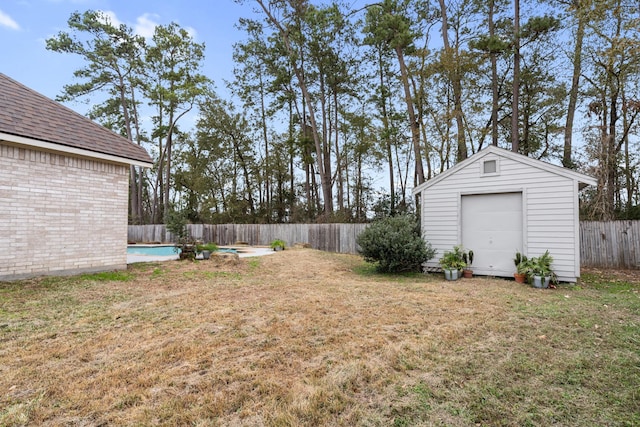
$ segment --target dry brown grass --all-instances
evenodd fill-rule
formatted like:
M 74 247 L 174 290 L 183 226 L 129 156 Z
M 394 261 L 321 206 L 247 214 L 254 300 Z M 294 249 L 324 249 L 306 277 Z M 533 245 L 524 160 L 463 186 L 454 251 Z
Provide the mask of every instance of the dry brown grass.
M 418 425 L 640 425 L 640 305 L 637 278 L 611 279 L 602 272 L 593 272 L 582 286 L 540 291 L 510 281 L 478 278 L 446 283 L 438 276 L 382 276 L 374 274 L 359 257 L 324 253 L 308 249 L 294 249 L 263 257 L 235 261 L 173 262 L 137 265 L 124 274 L 42 279 L 0 285 L 0 425 L 156 425 L 293 426 L 320 425 L 409 426 Z

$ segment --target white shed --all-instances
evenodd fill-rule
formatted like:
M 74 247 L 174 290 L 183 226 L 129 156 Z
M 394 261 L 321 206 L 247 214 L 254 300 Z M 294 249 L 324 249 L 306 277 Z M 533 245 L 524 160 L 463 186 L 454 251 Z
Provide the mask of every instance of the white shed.
M 438 261 L 444 252 L 459 244 L 474 251 L 474 261 L 472 267 L 475 274 L 505 277 L 512 277 L 515 270 L 513 260 L 516 250 L 530 257 L 538 256 L 548 250 L 554 259 L 552 266 L 560 281 L 575 283 L 580 276 L 579 212 L 578 192 L 586 186 L 597 184 L 596 180 L 586 175 L 493 146 L 489 146 L 444 172 L 416 187 L 412 192 L 421 195 L 421 227 L 423 236 L 437 251 L 436 256 L 424 266 L 430 268 L 438 267 Z

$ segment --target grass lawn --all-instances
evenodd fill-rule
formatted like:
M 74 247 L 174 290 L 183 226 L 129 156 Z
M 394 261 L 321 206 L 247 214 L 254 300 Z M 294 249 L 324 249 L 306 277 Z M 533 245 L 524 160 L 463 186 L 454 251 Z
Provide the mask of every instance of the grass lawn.
M 62 278 L 45 278 L 0 284 L 0 425 L 81 425 L 306 426 L 317 425 L 372 426 L 640 426 L 640 274 L 588 271 L 579 286 L 562 285 L 556 290 L 538 290 L 509 280 L 478 278 L 447 282 L 439 275 L 379 276 L 358 257 L 296 248 L 257 258 L 136 264 L 127 271 Z

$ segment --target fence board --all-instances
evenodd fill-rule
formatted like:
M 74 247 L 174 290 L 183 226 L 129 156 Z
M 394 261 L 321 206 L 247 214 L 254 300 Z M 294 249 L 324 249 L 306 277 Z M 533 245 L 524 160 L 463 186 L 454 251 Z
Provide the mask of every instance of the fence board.
M 634 269 L 640 268 L 640 221 L 623 220 L 602 222 L 594 221 L 580 221 L 580 242 L 581 264 L 586 267 Z
M 224 246 L 233 245 L 239 242 L 245 242 L 251 245 L 268 246 L 273 240 L 278 239 L 284 240 L 288 247 L 299 243 L 308 244 L 313 248 L 326 251 L 344 253 L 357 253 L 356 236 L 366 228 L 367 224 L 190 224 L 186 227 L 193 238 L 206 242 L 212 242 Z M 143 243 L 174 243 L 175 240 L 171 233 L 167 232 L 164 225 L 160 224 L 152 225 L 129 225 L 128 242 Z

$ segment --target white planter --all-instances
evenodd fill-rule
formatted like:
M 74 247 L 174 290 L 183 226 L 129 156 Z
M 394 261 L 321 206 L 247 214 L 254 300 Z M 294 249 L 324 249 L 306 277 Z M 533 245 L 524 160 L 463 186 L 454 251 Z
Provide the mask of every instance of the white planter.
M 550 280 L 550 276 L 543 277 L 541 276 L 535 276 L 534 274 L 533 279 L 533 286 L 536 288 L 548 288 L 549 286 Z
M 450 281 L 454 281 L 459 279 L 461 276 L 461 274 L 459 270 L 451 269 L 444 269 L 445 279 Z

